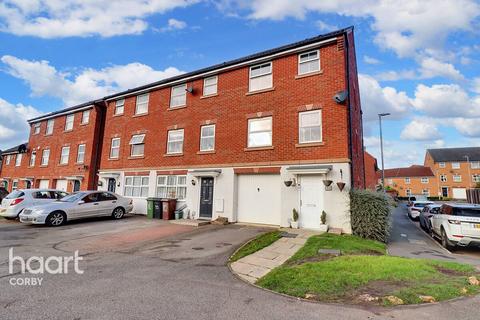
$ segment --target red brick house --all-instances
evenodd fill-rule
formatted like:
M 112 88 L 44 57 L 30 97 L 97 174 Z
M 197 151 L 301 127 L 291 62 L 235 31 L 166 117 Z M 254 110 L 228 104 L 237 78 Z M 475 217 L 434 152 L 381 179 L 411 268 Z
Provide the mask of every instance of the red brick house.
M 376 158 L 366 151 L 364 151 L 365 181 L 366 188 L 373 190 L 375 190 L 378 184 L 378 174 L 379 170 Z

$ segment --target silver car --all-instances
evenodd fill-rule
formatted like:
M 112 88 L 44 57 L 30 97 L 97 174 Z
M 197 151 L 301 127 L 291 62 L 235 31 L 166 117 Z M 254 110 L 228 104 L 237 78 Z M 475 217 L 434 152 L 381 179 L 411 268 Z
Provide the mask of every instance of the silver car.
M 60 190 L 48 189 L 17 189 L 12 192 L 5 197 L 1 202 L 0 209 L 0 216 L 1 216 L 7 219 L 16 219 L 19 215 L 24 209 L 29 208 L 35 206 L 53 202 L 69 194 Z
M 110 192 L 102 191 L 86 191 L 74 193 L 52 203 L 31 207 L 24 210 L 19 216 L 21 222 L 29 224 L 45 224 L 49 226 L 58 226 L 63 225 L 67 221 L 85 218 L 101 216 L 110 216 L 114 219 L 121 219 L 126 214 L 132 212 L 133 208 L 132 200 Z

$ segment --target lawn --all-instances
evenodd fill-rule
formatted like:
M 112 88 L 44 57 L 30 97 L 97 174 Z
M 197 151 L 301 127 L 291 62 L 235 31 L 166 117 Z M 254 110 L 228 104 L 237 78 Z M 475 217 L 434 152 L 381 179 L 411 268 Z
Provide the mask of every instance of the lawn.
M 405 304 L 421 303 L 419 296 L 433 296 L 438 301 L 449 299 L 463 295 L 478 293 L 480 287 L 468 285 L 467 276 L 476 275 L 475 269 L 469 265 L 431 260 L 401 258 L 386 255 L 384 244 L 378 242 L 347 235 L 341 236 L 330 234 L 310 237 L 305 245 L 285 264 L 275 269 L 256 283 L 261 286 L 279 292 L 298 297 L 307 297 L 320 301 L 343 302 L 363 304 L 367 302 L 359 298 L 366 294 L 377 299 L 367 303 L 384 304 L 389 304 L 384 297 L 393 295 L 403 300 Z M 321 248 L 334 249 L 340 249 L 342 254 L 337 257 L 317 253 Z
M 229 259 L 231 263 L 251 254 L 264 248 L 281 238 L 281 232 L 277 230 L 271 232 L 265 233 L 258 236 L 252 240 L 248 242 L 243 246 Z

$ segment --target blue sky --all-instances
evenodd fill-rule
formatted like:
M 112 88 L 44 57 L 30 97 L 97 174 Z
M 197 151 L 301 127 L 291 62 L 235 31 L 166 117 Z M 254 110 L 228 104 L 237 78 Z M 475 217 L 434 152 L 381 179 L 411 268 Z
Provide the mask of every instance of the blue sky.
M 292 42 L 354 24 L 367 150 L 379 157 L 378 125 L 375 114 L 389 111 L 393 115 L 384 121 L 386 160 L 386 168 L 423 162 L 424 150 L 429 147 L 476 146 L 480 141 L 480 2 L 471 0 L 406 0 L 401 2 L 390 0 L 339 1 L 231 0 L 210 1 L 166 0 L 118 1 L 42 0 L 5 0 L 0 3 L 0 130 L 0 149 L 8 148 L 28 138 L 26 119 L 118 91 Z

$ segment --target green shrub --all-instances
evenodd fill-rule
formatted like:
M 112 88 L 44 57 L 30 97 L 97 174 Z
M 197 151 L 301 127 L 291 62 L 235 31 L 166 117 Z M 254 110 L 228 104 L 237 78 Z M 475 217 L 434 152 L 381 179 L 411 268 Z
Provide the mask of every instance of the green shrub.
M 354 189 L 350 191 L 350 209 L 352 230 L 353 234 L 363 238 L 375 240 L 383 242 L 387 242 L 390 228 L 390 203 L 385 193 L 368 190 L 358 190 Z

